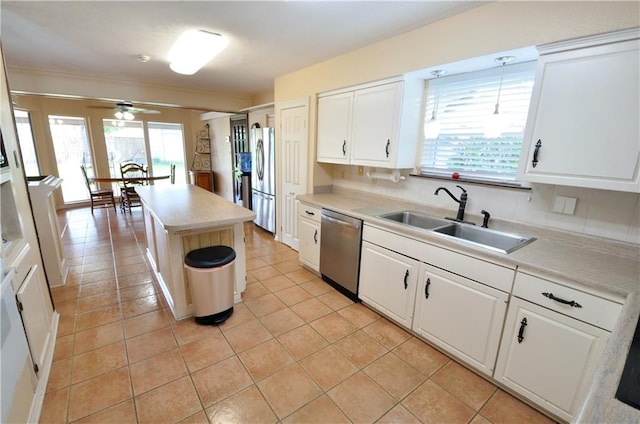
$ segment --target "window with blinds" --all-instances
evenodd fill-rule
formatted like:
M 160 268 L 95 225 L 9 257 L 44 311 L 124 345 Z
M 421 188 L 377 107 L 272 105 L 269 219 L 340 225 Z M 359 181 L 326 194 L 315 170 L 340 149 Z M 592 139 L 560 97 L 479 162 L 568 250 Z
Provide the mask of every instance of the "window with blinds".
M 492 69 L 429 80 L 425 112 L 425 138 L 422 148 L 420 164 L 422 175 L 443 176 L 449 177 L 456 171 L 464 180 L 514 182 L 518 165 L 533 84 L 535 68 L 535 61 L 521 64 L 500 66 Z M 499 97 L 498 113 L 494 114 Z

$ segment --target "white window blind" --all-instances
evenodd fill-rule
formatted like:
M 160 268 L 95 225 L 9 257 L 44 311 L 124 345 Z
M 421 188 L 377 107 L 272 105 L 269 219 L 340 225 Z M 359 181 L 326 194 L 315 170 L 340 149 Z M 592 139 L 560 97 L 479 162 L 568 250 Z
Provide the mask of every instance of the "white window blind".
M 449 176 L 456 171 L 465 179 L 515 181 L 534 78 L 535 62 L 529 62 L 459 75 L 434 79 L 429 82 L 425 114 L 425 136 L 421 156 L 421 174 Z M 499 112 L 497 118 L 494 114 L 500 86 L 501 75 L 503 74 L 499 100 Z M 499 130 L 496 134 L 496 124 Z

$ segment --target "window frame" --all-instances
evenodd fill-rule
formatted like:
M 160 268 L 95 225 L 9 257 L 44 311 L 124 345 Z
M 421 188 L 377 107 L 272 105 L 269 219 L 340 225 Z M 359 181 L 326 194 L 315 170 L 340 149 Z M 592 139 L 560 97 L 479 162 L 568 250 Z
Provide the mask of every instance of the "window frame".
M 479 81 L 480 84 L 488 79 L 494 79 L 493 85 L 498 86 L 503 70 L 505 79 L 514 74 L 530 73 L 531 93 L 533 89 L 533 82 L 535 78 L 536 60 L 522 62 L 515 64 L 496 67 L 448 76 L 443 76 L 426 80 L 424 111 L 423 117 L 425 126 L 432 116 L 433 108 L 437 95 L 435 91 L 444 86 L 458 85 L 465 82 Z M 517 180 L 517 164 L 512 174 L 511 172 L 508 177 L 501 177 L 499 173 L 494 174 L 485 172 L 476 174 L 459 169 L 452 168 L 439 170 L 434 167 L 425 167 L 424 157 L 427 149 L 431 148 L 431 144 L 425 133 L 426 129 L 423 129 L 421 141 L 416 162 L 416 171 L 413 176 L 439 179 L 452 180 L 452 174 L 458 171 L 459 175 L 457 181 L 518 188 L 529 188 L 529 185 Z M 521 133 L 522 139 L 520 143 L 522 147 L 530 104 L 530 93 L 529 100 L 524 108 L 525 114 Z M 500 111 L 503 112 L 504 92 L 504 84 L 500 99 Z M 442 104 L 438 104 L 438 111 L 436 117 L 442 113 Z M 496 86 L 495 95 L 487 95 L 488 99 L 493 96 L 497 101 L 498 95 Z M 475 137 L 475 142 L 483 139 Z M 521 146 L 518 153 L 522 153 Z M 495 106 L 495 99 L 492 104 Z

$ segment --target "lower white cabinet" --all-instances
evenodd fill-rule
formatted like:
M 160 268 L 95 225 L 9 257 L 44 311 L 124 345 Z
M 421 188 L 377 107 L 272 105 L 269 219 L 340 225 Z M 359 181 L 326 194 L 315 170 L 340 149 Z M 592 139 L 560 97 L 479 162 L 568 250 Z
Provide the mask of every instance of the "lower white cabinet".
M 320 221 L 321 217 L 321 209 L 302 204 L 299 210 L 298 222 L 299 240 L 299 260 L 302 264 L 319 273 L 321 233 Z
M 32 358 L 34 362 L 36 373 L 43 369 L 47 363 L 47 356 L 53 354 L 53 350 L 52 338 L 55 337 L 53 325 L 53 310 L 48 291 L 43 270 L 38 265 L 34 265 L 30 270 L 20 287 L 16 295 L 19 310 L 25 330 Z
M 488 376 L 492 375 L 500 340 L 500 336 L 508 301 L 508 293 L 503 292 L 426 264 L 421 265 L 413 324 L 413 330 L 434 344 Z
M 508 313 L 495 376 L 498 381 L 563 419 L 569 422 L 581 403 L 586 390 L 591 381 L 596 363 L 600 357 L 609 333 L 606 331 L 518 298 L 512 298 Z
M 550 280 L 518 271 L 507 315 L 494 378 L 563 420 L 570 421 L 580 406 L 591 382 L 596 365 L 600 358 L 611 330 L 618 318 L 624 299 L 599 292 L 586 292 L 570 283 Z
M 359 298 L 406 328 L 411 328 L 420 262 L 363 240 L 361 254 L 360 280 L 359 289 Z

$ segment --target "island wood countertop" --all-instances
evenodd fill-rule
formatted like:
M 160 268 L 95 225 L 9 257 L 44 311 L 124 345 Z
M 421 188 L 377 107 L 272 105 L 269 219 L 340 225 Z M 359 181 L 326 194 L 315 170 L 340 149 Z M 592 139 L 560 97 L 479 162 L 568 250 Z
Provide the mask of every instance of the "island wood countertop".
M 254 212 L 199 187 L 189 184 L 177 184 L 173 185 L 135 187 L 137 192 L 147 208 L 163 226 L 165 230 L 172 232 L 203 229 L 234 224 L 246 221 L 252 221 L 256 216 Z

